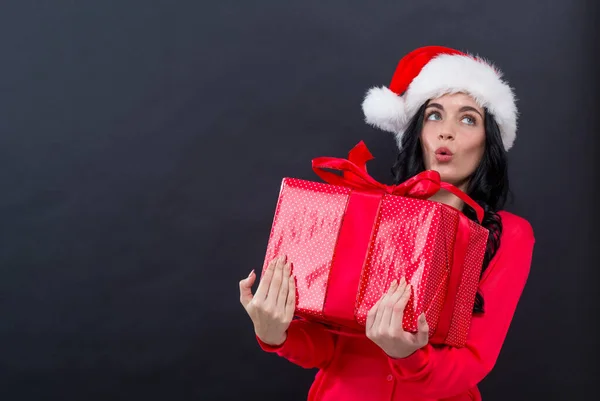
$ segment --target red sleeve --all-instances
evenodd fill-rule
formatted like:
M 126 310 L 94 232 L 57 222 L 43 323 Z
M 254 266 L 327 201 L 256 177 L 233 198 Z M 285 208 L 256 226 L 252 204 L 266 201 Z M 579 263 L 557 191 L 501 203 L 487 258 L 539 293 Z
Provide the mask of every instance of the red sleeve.
M 257 341 L 262 349 L 267 352 L 272 352 L 304 368 L 324 368 L 331 360 L 333 356 L 335 345 L 335 335 L 319 325 L 301 320 L 293 320 L 287 332 L 287 337 L 283 344 L 277 347 L 274 347 L 264 343 L 257 336 Z
M 430 398 L 446 398 L 465 392 L 477 385 L 491 370 L 495 364 L 509 328 L 512 319 L 529 274 L 535 240 L 532 229 L 528 222 L 514 215 L 505 215 L 503 219 L 503 231 L 500 248 L 497 254 L 482 278 L 480 289 L 484 299 L 484 313 L 473 317 L 466 346 L 462 348 L 427 345 L 406 358 L 400 359 L 389 358 L 389 363 L 394 373 L 408 391 Z

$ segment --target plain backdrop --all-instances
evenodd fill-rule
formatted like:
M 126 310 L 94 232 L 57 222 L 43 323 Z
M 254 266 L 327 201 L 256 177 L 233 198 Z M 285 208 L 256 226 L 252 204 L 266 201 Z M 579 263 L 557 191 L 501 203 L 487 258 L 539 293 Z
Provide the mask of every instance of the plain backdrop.
M 365 125 L 360 105 L 368 87 L 388 84 L 399 58 L 422 45 L 446 45 L 479 54 L 495 62 L 516 90 L 520 115 L 518 137 L 509 157 L 513 201 L 506 209 L 531 221 L 537 240 L 530 278 L 495 369 L 481 384 L 484 400 L 572 400 L 595 387 L 597 262 L 597 172 L 599 87 L 597 9 L 592 0 L 448 1 L 196 1 L 138 0 L 68 1 L 2 0 L 0 12 L 0 400 L 304 400 L 315 371 L 303 369 L 257 348 L 250 321 L 239 303 L 238 281 L 262 263 L 281 179 L 286 176 L 317 180 L 310 167 L 312 157 L 343 155 L 363 139 L 377 158 L 368 167 L 376 179 L 389 184 L 397 148 L 391 135 Z

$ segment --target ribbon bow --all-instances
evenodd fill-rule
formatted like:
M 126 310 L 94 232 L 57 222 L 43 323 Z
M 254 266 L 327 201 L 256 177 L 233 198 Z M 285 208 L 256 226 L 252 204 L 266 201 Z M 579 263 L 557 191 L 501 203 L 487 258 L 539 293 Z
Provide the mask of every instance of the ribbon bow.
M 367 191 L 382 191 L 388 194 L 423 199 L 428 199 L 442 189 L 449 191 L 473 208 L 477 216 L 477 220 L 481 224 L 484 214 L 483 209 L 468 195 L 453 185 L 442 181 L 438 172 L 433 170 L 426 170 L 397 185 L 386 185 L 377 181 L 367 173 L 366 162 L 374 158 L 362 140 L 349 153 L 348 159 L 329 157 L 317 157 L 312 160 L 313 171 L 326 182 L 333 185 L 339 185 Z M 343 175 L 341 176 L 329 171 L 325 171 L 326 169 L 342 171 Z

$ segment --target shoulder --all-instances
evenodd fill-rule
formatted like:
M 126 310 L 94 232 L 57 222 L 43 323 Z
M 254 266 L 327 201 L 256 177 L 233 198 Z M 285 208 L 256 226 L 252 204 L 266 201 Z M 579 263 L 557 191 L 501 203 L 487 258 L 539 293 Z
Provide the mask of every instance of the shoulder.
M 522 217 L 506 211 L 497 212 L 501 218 L 502 224 L 502 240 L 507 239 L 518 241 L 526 241 L 528 240 L 535 241 L 535 237 L 533 228 L 529 221 Z
M 525 282 L 528 276 L 531 265 L 533 249 L 535 245 L 535 239 L 532 225 L 524 218 L 505 211 L 499 211 L 502 223 L 502 233 L 500 239 L 500 245 L 489 267 L 484 273 L 486 280 L 486 285 L 493 285 L 497 284 L 497 280 L 508 277 L 512 280 L 521 280 Z

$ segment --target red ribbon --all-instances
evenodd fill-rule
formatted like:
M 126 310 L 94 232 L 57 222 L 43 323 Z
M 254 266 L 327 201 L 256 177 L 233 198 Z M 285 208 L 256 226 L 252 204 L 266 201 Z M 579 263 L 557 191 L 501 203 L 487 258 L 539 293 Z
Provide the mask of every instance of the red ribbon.
M 331 157 L 319 157 L 312 160 L 313 171 L 328 184 L 344 186 L 366 191 L 382 191 L 388 194 L 424 199 L 428 199 L 442 189 L 449 191 L 475 210 L 478 222 L 481 224 L 484 214 L 483 209 L 471 198 L 465 193 L 453 185 L 442 181 L 438 172 L 433 170 L 426 170 L 397 185 L 386 185 L 377 181 L 368 174 L 364 165 L 372 156 L 362 141 L 350 153 L 351 160 Z M 326 169 L 342 171 L 343 177 L 327 170 Z M 358 165 L 353 161 L 362 162 L 363 166 Z
M 464 270 L 464 264 L 469 243 L 470 233 L 469 220 L 462 212 L 459 216 L 458 226 L 456 232 L 453 255 L 451 263 L 449 267 L 449 280 L 443 305 L 439 317 L 435 331 L 431 337 L 429 342 L 441 344 L 445 342 L 452 324 L 454 311 L 459 287 L 461 283 Z
M 372 238 L 373 228 L 379 213 L 383 193 L 354 190 L 349 195 L 339 231 L 329 274 L 323 312 L 329 319 L 333 323 L 339 324 L 344 327 L 365 331 L 356 321 L 355 306 L 357 293 Z M 357 291 L 348 291 L 355 288 Z

